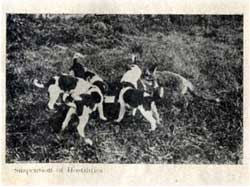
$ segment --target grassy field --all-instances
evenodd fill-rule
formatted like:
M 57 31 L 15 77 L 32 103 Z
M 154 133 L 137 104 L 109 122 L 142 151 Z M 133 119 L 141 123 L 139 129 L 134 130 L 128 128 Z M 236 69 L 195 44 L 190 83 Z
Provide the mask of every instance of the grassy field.
M 8 15 L 7 24 L 7 80 L 6 153 L 6 161 L 11 163 L 20 161 L 33 162 L 125 163 L 205 164 L 242 164 L 243 150 L 243 113 L 242 109 L 243 101 L 242 71 L 243 65 L 243 29 L 242 16 L 152 16 L 148 15 L 128 16 L 107 16 L 86 15 L 82 17 L 68 17 L 58 16 L 46 17 L 30 15 Z M 153 63 L 158 63 L 158 70 L 166 70 L 178 73 L 190 80 L 200 91 L 217 96 L 222 100 L 219 104 L 211 103 L 190 98 L 190 104 L 187 111 L 181 112 L 172 105 L 158 106 L 163 122 L 153 133 L 148 131 L 150 125 L 137 113 L 136 117 L 132 120 L 130 111 L 119 125 L 111 121 L 101 122 L 93 116 L 86 128 L 86 135 L 92 139 L 94 143 L 92 146 L 86 144 L 78 136 L 74 122 L 61 136 L 57 133 L 68 109 L 63 107 L 56 113 L 46 111 L 45 108 L 48 100 L 46 90 L 40 90 L 32 85 L 34 77 L 46 82 L 51 76 L 62 72 L 67 73 L 75 51 L 86 56 L 81 62 L 87 67 L 95 71 L 107 81 L 117 80 L 125 71 L 125 65 L 130 59 L 130 48 L 135 43 L 140 44 L 143 49 L 141 68 L 146 67 Z

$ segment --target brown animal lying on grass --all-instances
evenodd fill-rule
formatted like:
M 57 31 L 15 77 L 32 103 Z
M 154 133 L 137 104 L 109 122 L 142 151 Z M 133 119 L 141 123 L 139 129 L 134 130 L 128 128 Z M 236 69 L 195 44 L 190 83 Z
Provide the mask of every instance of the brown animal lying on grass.
M 188 103 L 187 96 L 189 94 L 195 98 L 201 99 L 204 100 L 211 102 L 219 103 L 220 99 L 210 95 L 201 92 L 197 90 L 193 84 L 188 80 L 179 74 L 168 71 L 157 71 L 157 66 L 155 65 L 150 68 L 146 69 L 143 74 L 141 81 L 143 85 L 145 90 L 152 93 L 152 92 L 156 94 L 160 100 L 176 100 L 180 99 L 184 100 L 184 107 L 187 107 Z M 153 85 L 157 85 L 158 86 L 153 86 Z

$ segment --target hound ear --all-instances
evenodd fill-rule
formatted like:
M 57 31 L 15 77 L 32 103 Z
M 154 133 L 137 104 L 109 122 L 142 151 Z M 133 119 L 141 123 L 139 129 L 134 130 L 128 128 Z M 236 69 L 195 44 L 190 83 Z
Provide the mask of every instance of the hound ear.
M 73 58 L 73 64 L 77 63 L 77 58 Z
M 147 70 L 153 75 L 155 75 L 155 74 L 157 70 L 157 64 L 155 64 Z
M 82 115 L 83 109 L 83 101 L 75 101 L 76 107 L 76 112 L 78 116 Z
M 130 64 L 125 64 L 125 71 L 127 71 L 131 70 L 131 68 Z
M 137 63 L 137 55 L 133 53 L 132 53 L 131 57 L 132 59 L 132 63 L 135 64 Z

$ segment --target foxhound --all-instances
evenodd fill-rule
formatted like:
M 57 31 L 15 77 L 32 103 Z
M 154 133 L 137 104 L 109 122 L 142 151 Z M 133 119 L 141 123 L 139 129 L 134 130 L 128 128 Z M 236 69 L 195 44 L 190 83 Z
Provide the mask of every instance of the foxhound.
M 145 118 L 147 120 L 150 122 L 151 126 L 150 130 L 154 131 L 155 130 L 157 126 L 155 125 L 160 124 L 160 120 L 158 112 L 154 101 L 154 97 L 142 90 L 138 90 L 138 82 L 142 74 L 142 70 L 135 64 L 131 64 L 131 69 L 126 72 L 121 79 L 120 83 L 124 86 L 123 87 L 120 91 L 118 101 L 120 104 L 120 110 L 118 119 L 114 120 L 119 123 L 123 118 L 125 113 L 126 107 L 128 108 L 132 108 L 133 110 L 133 114 L 134 116 L 137 108 Z
M 48 108 L 50 109 L 54 109 L 57 100 L 62 93 L 63 95 L 63 99 L 70 108 L 62 125 L 62 131 L 67 127 L 72 115 L 72 114 L 76 113 L 79 119 L 79 123 L 77 129 L 81 137 L 85 138 L 86 142 L 91 144 L 93 142 L 89 139 L 86 139 L 85 136 L 84 129 L 88 121 L 90 114 L 97 109 L 102 120 L 108 120 L 104 117 L 103 110 L 103 95 L 100 89 L 96 86 L 80 78 L 76 78 L 66 74 L 63 74 L 52 77 L 46 84 L 39 83 L 37 79 L 33 80 L 36 87 L 43 88 L 47 88 L 49 97 Z

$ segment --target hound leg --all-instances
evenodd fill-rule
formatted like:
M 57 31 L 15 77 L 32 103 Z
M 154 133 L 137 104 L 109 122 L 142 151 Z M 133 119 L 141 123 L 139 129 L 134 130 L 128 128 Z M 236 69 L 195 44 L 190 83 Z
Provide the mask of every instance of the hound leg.
M 181 94 L 184 95 L 187 93 L 188 88 L 185 84 L 182 88 Z
M 123 118 L 125 114 L 125 103 L 124 102 L 120 102 L 120 107 L 119 116 L 117 120 L 114 121 L 117 122 L 119 123 Z
M 62 127 L 61 131 L 62 131 L 67 127 L 69 122 L 71 119 L 72 113 L 73 115 L 76 111 L 76 109 L 74 108 L 70 108 L 67 113 L 66 117 L 62 124 Z
M 103 102 L 102 102 L 98 104 L 98 110 L 100 119 L 101 119 L 105 121 L 108 119 L 104 116 L 103 107 Z
M 159 89 L 159 94 L 160 98 L 162 98 L 163 100 L 164 94 L 164 89 L 165 88 L 161 87 Z
M 63 102 L 66 102 L 66 98 L 70 95 L 68 93 L 64 93 L 63 96 L 62 100 L 63 98 Z
M 156 106 L 155 102 L 152 102 L 151 104 L 152 114 L 153 112 L 153 117 L 155 117 L 156 121 L 157 124 L 161 124 L 162 119 L 160 117 Z
M 63 92 L 60 88 L 59 89 L 57 85 L 51 85 L 48 89 L 49 97 L 48 108 L 52 110 L 54 109 L 54 106 L 61 92 L 62 94 Z
M 72 69 L 69 73 L 69 75 L 74 76 L 75 76 L 74 71 Z
M 85 138 L 85 133 L 84 131 L 86 126 L 89 119 L 89 114 L 90 116 L 91 111 L 88 107 L 84 106 L 82 115 L 79 118 L 79 125 L 77 127 L 78 132 L 81 137 L 84 138 L 85 142 L 88 144 L 92 145 L 93 141 L 88 138 Z
M 124 93 L 128 90 L 125 89 L 127 88 L 123 89 L 120 91 L 118 102 L 120 103 L 120 109 L 118 119 L 117 119 L 114 121 L 119 123 L 123 118 L 125 114 L 125 109 L 126 105 L 125 107 L 125 102 L 123 98 Z
M 184 111 L 188 111 L 187 110 L 189 104 L 188 100 L 185 96 L 184 94 L 183 98 L 184 96 Z
M 156 125 L 156 120 L 154 119 L 152 110 L 146 111 L 141 104 L 138 108 L 142 115 L 150 122 L 151 126 L 151 127 L 150 131 L 154 131 L 155 130 L 157 126 Z
M 137 111 L 137 108 L 134 108 L 132 111 L 132 115 L 135 116 Z

